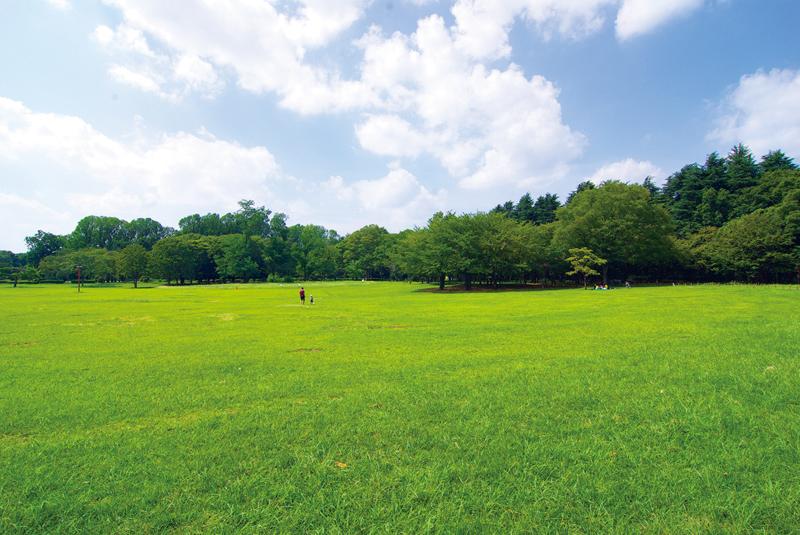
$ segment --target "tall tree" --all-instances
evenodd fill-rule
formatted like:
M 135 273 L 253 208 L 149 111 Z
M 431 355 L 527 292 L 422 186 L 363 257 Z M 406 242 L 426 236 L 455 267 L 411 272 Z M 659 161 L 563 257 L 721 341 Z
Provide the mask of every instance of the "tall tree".
M 596 269 L 608 263 L 607 261 L 597 255 L 591 249 L 585 248 L 573 248 L 569 249 L 570 256 L 565 260 L 571 265 L 571 270 L 566 273 L 568 275 L 579 275 L 583 282 L 584 290 L 588 285 L 588 277 L 601 275 Z
M 404 244 L 411 247 L 412 259 L 405 264 L 412 274 L 435 278 L 438 282 L 440 289 L 445 289 L 446 277 L 462 275 L 470 269 L 469 260 L 467 256 L 468 243 L 470 238 L 465 227 L 465 216 L 458 216 L 452 213 L 437 212 L 428 222 L 427 228 L 418 231 L 404 240 Z M 465 284 L 469 287 L 469 280 L 468 275 L 465 280 Z M 502 214 L 497 214 L 498 217 L 507 217 Z
M 151 252 L 151 263 L 150 268 L 154 276 L 162 278 L 168 282 L 175 281 L 182 285 L 187 280 L 191 281 L 195 279 L 202 255 L 206 252 L 201 242 L 199 235 L 189 234 L 181 234 L 163 239 L 156 243 Z
M 124 224 L 124 229 L 127 240 L 131 243 L 139 244 L 149 251 L 156 242 L 172 234 L 175 230 L 168 227 L 164 227 L 161 223 L 150 218 L 138 218 Z
M 509 217 L 513 217 L 515 206 L 512 201 L 507 201 L 503 204 L 499 204 L 491 211 L 494 213 L 499 213 L 505 215 Z
M 533 208 L 532 222 L 537 225 L 546 224 L 555 221 L 556 217 L 556 213 L 561 204 L 557 195 L 549 193 L 538 197 L 535 202 Z
M 71 234 L 67 237 L 67 244 L 71 249 L 92 248 L 102 248 L 110 250 L 118 250 L 127 245 L 130 241 L 127 224 L 124 220 L 115 217 L 93 216 L 87 216 L 80 220 Z
M 800 170 L 779 169 L 765 173 L 757 185 L 742 191 L 738 197 L 734 216 L 739 216 L 753 212 L 758 209 L 771 207 L 780 204 L 791 192 L 800 190 Z
M 703 202 L 703 193 L 707 186 L 705 169 L 697 164 L 691 164 L 685 166 L 679 171 L 670 176 L 662 189 L 663 196 L 666 206 L 671 214 L 679 234 L 686 235 L 699 229 L 702 225 L 697 216 L 697 207 Z
M 572 248 L 587 247 L 609 262 L 603 266 L 603 282 L 608 283 L 607 272 L 609 268 L 621 275 L 634 269 L 645 269 L 651 266 L 669 262 L 675 256 L 672 238 L 672 227 L 668 213 L 661 206 L 650 203 L 648 190 L 639 185 L 629 185 L 610 180 L 595 189 L 583 191 L 575 196 L 572 201 L 559 210 L 554 240 L 565 254 Z
M 61 236 L 39 230 L 32 236 L 26 237 L 25 241 L 28 248 L 28 260 L 32 265 L 37 266 L 42 259 L 56 253 L 64 247 L 65 239 Z
M 388 277 L 390 272 L 389 265 L 389 234 L 387 230 L 377 225 L 372 224 L 361 228 L 346 237 L 339 243 L 342 253 L 345 271 L 351 278 L 363 278 L 367 279 Z
M 575 190 L 569 194 L 567 199 L 566 204 L 569 204 L 575 197 L 575 196 L 584 191 L 588 190 L 595 189 L 595 185 L 591 181 L 587 180 L 578 184 Z
M 642 185 L 650 194 L 650 198 L 652 202 L 660 202 L 662 193 L 660 188 L 655 182 L 654 178 L 651 176 L 647 176 L 643 181 Z
M 295 258 L 298 274 L 303 280 L 308 280 L 313 273 L 314 263 L 315 259 L 320 259 L 324 257 L 323 252 L 328 245 L 327 232 L 324 227 L 316 225 L 295 225 L 289 228 L 289 238 L 291 242 L 291 248 L 293 257 Z
M 533 221 L 534 217 L 534 203 L 530 193 L 525 193 L 519 200 L 514 209 L 512 216 L 518 221 Z
M 765 173 L 772 171 L 789 170 L 796 170 L 798 167 L 793 160 L 780 150 L 774 150 L 776 151 L 771 151 L 766 155 L 763 156 L 759 166 L 762 172 Z
M 123 278 L 131 280 L 134 284 L 134 288 L 138 288 L 138 282 L 146 273 L 148 266 L 148 253 L 144 246 L 137 243 L 133 243 L 121 250 L 117 259 L 119 273 Z
M 732 191 L 736 191 L 756 185 L 760 173 L 760 169 L 754 158 L 750 149 L 742 144 L 738 144 L 732 148 L 727 158 L 727 185 Z
M 530 241 L 525 230 L 531 228 L 531 222 L 517 222 L 497 214 L 478 213 L 470 217 L 471 231 L 477 238 L 477 257 L 472 259 L 471 265 L 477 267 L 476 271 L 486 276 L 497 286 L 501 280 L 520 279 L 528 267 Z
M 233 234 L 220 237 L 220 245 L 216 252 L 214 259 L 219 276 L 232 281 L 238 279 L 244 280 L 246 282 L 261 275 L 260 265 L 261 260 L 259 247 L 254 240 L 259 238 L 240 234 Z
M 204 215 L 194 214 L 180 219 L 179 224 L 180 231 L 183 233 L 190 233 L 208 236 L 220 236 L 229 233 L 234 233 L 238 230 L 234 228 L 228 229 L 223 222 L 219 214 L 215 213 L 208 213 Z
M 258 236 L 264 238 L 268 237 L 271 229 L 270 224 L 270 216 L 272 212 L 263 206 L 259 207 L 255 207 L 255 202 L 251 200 L 243 200 L 239 202 L 239 210 L 233 215 L 239 232 L 248 236 Z
M 265 255 L 269 258 L 269 264 L 267 268 L 268 273 L 280 278 L 284 278 L 291 279 L 295 274 L 296 270 L 295 259 L 292 254 L 291 245 L 289 237 L 289 229 L 286 223 L 287 217 L 284 213 L 275 213 L 271 219 L 270 224 L 269 237 L 266 242 L 266 251 Z

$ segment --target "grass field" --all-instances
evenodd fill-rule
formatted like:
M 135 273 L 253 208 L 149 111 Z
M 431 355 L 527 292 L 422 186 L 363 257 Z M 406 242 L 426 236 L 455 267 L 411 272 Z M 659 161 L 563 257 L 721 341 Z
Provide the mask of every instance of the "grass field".
M 595 292 L 578 290 L 440 294 L 419 291 L 422 286 L 399 283 L 308 283 L 317 305 L 298 306 L 295 285 L 271 285 L 86 289 L 78 296 L 70 286 L 0 287 L 0 533 L 338 532 L 797 533 L 800 518 L 800 291 L 795 287 L 708 286 L 649 288 Z

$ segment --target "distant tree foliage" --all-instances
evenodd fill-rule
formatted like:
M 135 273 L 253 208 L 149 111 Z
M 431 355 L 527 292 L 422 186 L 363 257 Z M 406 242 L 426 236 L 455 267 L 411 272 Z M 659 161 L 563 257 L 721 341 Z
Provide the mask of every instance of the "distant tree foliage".
M 97 248 L 83 248 L 76 250 L 63 250 L 42 260 L 39 265 L 38 270 L 43 278 L 53 280 L 73 281 L 77 280 L 77 272 L 79 266 L 82 280 L 105 282 L 117 281 L 118 275 L 118 252 Z
M 556 212 L 561 205 L 557 195 L 550 193 L 540 196 L 534 201 L 532 197 L 529 193 L 525 193 L 515 205 L 511 200 L 495 207 L 491 212 L 502 214 L 521 222 L 530 222 L 537 225 L 554 222 L 556 217 Z
M 118 269 L 118 273 L 121 278 L 132 281 L 134 285 L 134 288 L 138 288 L 138 283 L 140 279 L 146 275 L 149 261 L 149 256 L 145 247 L 138 243 L 132 243 L 120 251 L 117 257 Z
M 650 192 L 642 186 L 609 181 L 594 189 L 588 189 L 576 195 L 573 200 L 558 212 L 558 223 L 553 240 L 566 257 L 570 249 L 587 247 L 608 261 L 602 266 L 603 282 L 607 284 L 609 268 L 620 279 L 637 271 L 672 262 L 675 256 L 673 243 L 670 238 L 673 230 L 669 215 L 663 207 L 650 202 Z
M 63 248 L 65 244 L 65 239 L 61 236 L 39 230 L 32 236 L 26 237 L 25 241 L 28 248 L 27 259 L 33 266 L 38 266 L 40 261 L 47 256 L 55 254 Z
M 390 278 L 391 272 L 389 253 L 392 238 L 386 229 L 377 225 L 367 225 L 344 238 L 340 244 L 344 272 L 348 277 L 356 279 L 371 279 Z
M 800 171 L 792 158 L 777 149 L 756 160 L 749 148 L 739 144 L 722 157 L 714 151 L 701 163 L 687 164 L 659 186 L 652 177 L 643 177 L 642 185 L 610 180 L 598 185 L 586 180 L 577 185 L 563 205 L 555 194 L 523 194 L 517 202 L 505 201 L 487 213 L 435 213 L 424 227 L 392 233 L 377 225 L 367 225 L 345 236 L 315 224 L 289 226 L 286 215 L 244 199 L 232 213 L 193 214 L 180 219 L 177 231 L 146 217 L 127 221 L 113 217 L 92 215 L 82 218 L 71 233 L 62 236 L 40 230 L 26 239 L 27 254 L 0 251 L 0 279 L 15 281 L 25 272 L 32 280 L 75 280 L 77 265 L 87 281 L 131 280 L 135 285 L 145 276 L 177 284 L 259 280 L 278 281 L 336 279 L 420 280 L 437 283 L 441 289 L 454 282 L 470 290 L 473 286 L 535 281 L 543 285 L 568 283 L 569 277 L 601 273 L 604 281 L 630 278 L 770 282 L 800 282 Z M 590 262 L 586 249 L 605 262 Z

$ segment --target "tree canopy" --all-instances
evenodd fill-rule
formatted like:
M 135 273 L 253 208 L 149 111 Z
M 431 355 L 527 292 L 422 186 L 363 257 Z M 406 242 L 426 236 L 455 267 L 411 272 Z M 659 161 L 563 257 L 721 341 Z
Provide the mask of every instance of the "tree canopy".
M 800 171 L 792 158 L 775 149 L 757 160 L 745 145 L 734 146 L 724 158 L 714 151 L 701 163 L 686 164 L 660 187 L 652 177 L 645 177 L 641 185 L 610 180 L 597 185 L 588 180 L 578 184 L 563 205 L 555 193 L 523 194 L 517 202 L 505 201 L 488 212 L 465 213 L 437 212 L 424 227 L 393 233 L 377 225 L 367 225 L 341 238 L 336 231 L 312 224 L 288 224 L 286 215 L 244 199 L 232 213 L 192 214 L 180 219 L 177 231 L 147 217 L 126 221 L 112 216 L 85 216 L 68 235 L 58 235 L 41 230 L 26 239 L 27 253 L 0 252 L 0 278 L 16 280 L 23 272 L 32 278 L 72 280 L 79 264 L 86 279 L 138 281 L 147 277 L 180 283 L 199 281 L 330 279 L 340 278 L 436 281 L 441 288 L 455 280 L 468 289 L 477 284 L 536 281 L 541 284 L 564 283 L 572 276 L 600 269 L 604 280 L 631 278 L 687 278 L 695 280 L 733 280 L 787 282 L 800 276 L 800 208 Z M 606 262 L 589 262 L 587 250 Z

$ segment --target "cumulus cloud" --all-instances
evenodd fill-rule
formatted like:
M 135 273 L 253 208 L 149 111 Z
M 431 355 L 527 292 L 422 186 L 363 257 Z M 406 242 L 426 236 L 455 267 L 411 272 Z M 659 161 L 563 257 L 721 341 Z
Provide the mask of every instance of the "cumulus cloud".
M 491 59 L 508 56 L 512 51 L 508 41 L 509 31 L 515 20 L 520 18 L 546 39 L 559 36 L 571 39 L 579 39 L 595 33 L 603 27 L 609 13 L 616 9 L 616 36 L 622 41 L 647 33 L 675 18 L 685 15 L 702 6 L 706 0 L 457 0 L 451 10 L 456 21 L 455 30 L 458 47 L 473 57 Z
M 493 59 L 510 55 L 511 49 L 508 40 L 509 31 L 515 19 L 519 17 L 537 30 L 547 40 L 556 35 L 574 39 L 578 39 L 594 32 L 601 28 L 605 20 L 604 11 L 606 7 L 616 5 L 617 0 L 457 0 L 451 9 L 456 22 L 454 29 L 457 46 L 466 53 L 475 58 Z
M 189 213 L 234 208 L 240 198 L 274 199 L 273 188 L 291 179 L 284 176 L 271 153 L 265 147 L 247 147 L 217 138 L 206 132 L 164 134 L 125 143 L 109 138 L 81 119 L 73 116 L 34 112 L 20 102 L 0 97 L 0 168 L 24 169 L 43 168 L 56 172 L 43 172 L 27 178 L 23 186 L 9 181 L 1 198 L 0 223 L 6 230 L 2 246 L 19 248 L 24 237 L 47 223 L 54 225 L 54 230 L 65 232 L 79 218 L 91 212 L 129 218 L 149 215 L 175 225 L 178 218 Z
M 108 72 L 111 77 L 118 82 L 138 89 L 143 91 L 161 95 L 159 96 L 170 97 L 167 93 L 162 92 L 160 82 L 150 74 L 143 72 L 137 72 L 129 68 L 122 65 L 114 65 L 109 68 Z
M 414 175 L 404 168 L 393 168 L 384 176 L 376 179 L 355 181 L 349 184 L 341 176 L 334 176 L 322 184 L 321 192 L 338 200 L 336 208 L 339 214 L 328 213 L 323 216 L 333 221 L 332 225 L 339 229 L 354 230 L 360 226 L 378 221 L 385 225 L 392 231 L 398 231 L 423 222 L 435 211 L 444 209 L 447 197 L 445 190 L 431 191 Z M 335 220 L 342 217 L 342 211 L 349 212 L 351 218 L 347 222 Z
M 665 172 L 650 161 L 638 161 L 631 158 L 611 163 L 604 166 L 597 170 L 590 178 L 593 183 L 598 184 L 606 180 L 619 180 L 629 182 L 641 182 L 648 176 L 660 181 L 666 176 Z
M 147 134 L 138 119 L 135 135 L 125 136 L 123 141 L 112 139 L 78 117 L 34 111 L 18 101 L 0 97 L 0 175 L 18 179 L 5 182 L 0 197 L 0 249 L 23 250 L 23 238 L 41 228 L 56 233 L 70 232 L 79 218 L 88 214 L 109 215 L 125 218 L 152 217 L 167 225 L 175 225 L 180 218 L 189 214 L 234 210 L 241 198 L 252 198 L 303 222 L 314 221 L 347 233 L 367 223 L 379 223 L 395 231 L 422 223 L 435 211 L 445 208 L 447 196 L 445 189 L 433 190 L 397 163 L 392 164 L 386 175 L 378 178 L 348 182 L 344 177 L 332 177 L 324 182 L 304 181 L 285 174 L 270 151 L 262 146 L 248 147 L 216 137 L 208 131 Z
M 451 6 L 454 24 L 449 25 L 437 14 L 420 19 L 414 32 L 386 35 L 375 26 L 354 43 L 363 56 L 354 76 L 344 77 L 338 65 L 314 65 L 310 53 L 330 45 L 365 14 L 369 0 L 294 0 L 283 2 L 260 0 L 232 0 L 224 4 L 197 1 L 190 6 L 156 0 L 106 0 L 120 11 L 124 20 L 114 29 L 100 25 L 92 34 L 96 42 L 122 59 L 109 68 L 109 74 L 121 83 L 176 101 L 193 92 L 212 97 L 222 90 L 227 75 L 247 92 L 276 94 L 281 106 L 304 115 L 348 111 L 362 113 L 354 131 L 361 147 L 376 154 L 394 158 L 415 158 L 425 154 L 436 159 L 462 188 L 483 189 L 504 185 L 522 188 L 549 183 L 568 174 L 571 163 L 580 157 L 588 141 L 563 121 L 557 86 L 542 76 L 527 74 L 510 60 L 509 32 L 517 19 L 547 38 L 579 39 L 599 30 L 617 10 L 617 37 L 629 40 L 701 5 L 704 0 L 457 0 Z
M 673 19 L 687 14 L 699 8 L 704 4 L 704 0 L 624 0 L 616 18 L 616 32 L 619 40 L 626 40 L 649 32 Z
M 363 49 L 362 81 L 368 85 L 392 114 L 370 115 L 356 127 L 357 136 L 362 147 L 378 154 L 395 157 L 414 156 L 425 152 L 436 158 L 464 187 L 477 189 L 503 185 L 527 186 L 562 176 L 567 170 L 569 162 L 581 154 L 586 141 L 582 135 L 571 130 L 562 120 L 557 88 L 541 76 L 527 77 L 514 63 L 503 69 L 488 69 L 460 47 L 458 33 L 446 27 L 441 17 L 432 16 L 419 21 L 416 32 L 409 36 L 398 33 L 386 37 L 375 28 L 359 42 Z
M 273 92 L 280 96 L 285 106 L 303 114 L 351 108 L 357 103 L 369 99 L 358 84 L 342 80 L 336 72 L 310 66 L 304 60 L 306 53 L 329 43 L 361 17 L 368 0 L 300 0 L 286 4 L 253 0 L 233 0 L 223 3 L 208 2 L 176 3 L 153 0 L 107 0 L 121 11 L 124 20 L 115 30 L 101 25 L 93 33 L 96 42 L 117 53 L 127 54 L 127 60 L 136 66 L 130 70 L 159 72 L 161 80 L 159 94 L 183 96 L 194 91 L 213 96 L 221 87 L 219 70 L 229 70 L 234 73 L 239 87 L 254 93 Z M 158 53 L 153 52 L 153 43 L 158 43 Z M 186 66 L 187 57 L 193 65 Z M 192 76 L 186 77 L 188 67 Z
M 156 0 L 105 0 L 120 10 L 124 21 L 115 29 L 99 25 L 93 35 L 98 43 L 118 53 L 128 53 L 129 70 L 141 73 L 145 63 L 150 72 L 158 71 L 161 85 L 172 83 L 180 88 L 160 87 L 160 95 L 180 95 L 196 90 L 207 92 L 207 84 L 180 86 L 181 78 L 174 71 L 181 65 L 175 57 L 188 56 L 204 62 L 204 81 L 216 81 L 210 85 L 218 89 L 219 70 L 232 72 L 239 86 L 250 92 L 277 94 L 283 106 L 303 114 L 370 108 L 380 105 L 368 80 L 349 80 L 341 77 L 339 66 L 316 66 L 307 61 L 308 52 L 323 48 L 339 37 L 364 15 L 370 0 L 293 0 L 285 2 L 266 0 L 232 0 L 224 4 L 198 1 L 178 4 Z M 617 34 L 620 39 L 627 39 L 647 32 L 673 18 L 687 13 L 703 4 L 704 0 L 455 0 L 451 8 L 455 23 L 451 30 L 454 51 L 475 61 L 492 61 L 510 56 L 509 32 L 515 20 L 521 19 L 546 39 L 556 35 L 577 40 L 602 28 L 610 11 L 617 9 Z M 159 53 L 154 52 L 152 42 L 158 43 Z
M 736 87 L 731 90 L 720 105 L 720 115 L 715 129 L 707 135 L 710 141 L 731 145 L 741 142 L 746 144 L 757 154 L 764 154 L 771 150 L 781 149 L 792 155 L 800 155 L 800 71 L 787 69 L 783 70 L 774 69 L 768 72 L 762 71 L 743 76 Z
M 417 130 L 407 121 L 396 115 L 388 114 L 386 115 L 372 115 L 356 127 L 356 135 L 362 147 L 376 154 L 388 156 L 401 156 L 416 157 L 426 148 L 425 134 Z
M 189 53 L 177 53 L 169 54 L 156 52 L 142 30 L 123 23 L 115 29 L 102 25 L 95 28 L 91 35 L 94 41 L 120 58 L 125 64 L 112 64 L 108 70 L 109 76 L 117 82 L 171 101 L 179 101 L 187 95 L 193 93 L 209 98 L 218 95 L 225 85 L 214 66 L 196 55 Z

